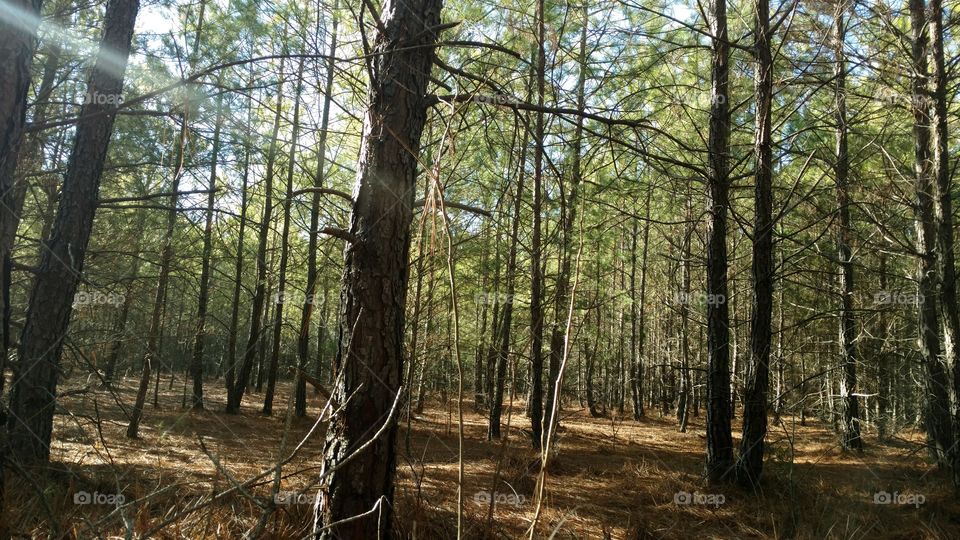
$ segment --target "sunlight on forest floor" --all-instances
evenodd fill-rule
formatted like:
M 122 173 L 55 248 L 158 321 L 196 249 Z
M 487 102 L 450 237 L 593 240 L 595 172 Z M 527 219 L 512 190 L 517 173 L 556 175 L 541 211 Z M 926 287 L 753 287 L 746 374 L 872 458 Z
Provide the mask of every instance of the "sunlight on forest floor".
M 828 425 L 812 418 L 804 428 L 792 416 L 771 427 L 762 499 L 734 487 L 709 487 L 702 476 L 705 441 L 702 418 L 692 418 L 687 433 L 679 433 L 673 418 L 653 415 L 639 422 L 628 419 L 592 418 L 572 402 L 563 413 L 554 456 L 549 463 L 547 492 L 537 536 L 565 538 L 960 538 L 960 505 L 952 499 L 947 478 L 926 460 L 918 430 L 903 431 L 882 446 L 871 433 L 863 457 L 841 452 Z M 11 474 L 9 497 L 13 531 L 29 534 L 88 538 L 97 530 L 123 535 L 125 522 L 139 535 L 171 522 L 153 536 L 164 538 L 235 538 L 256 525 L 268 500 L 276 500 L 276 511 L 266 524 L 264 538 L 301 538 L 308 532 L 323 442 L 322 425 L 282 471 L 277 498 L 271 496 L 277 456 L 287 456 L 315 424 L 321 401 L 311 395 L 306 419 L 293 419 L 282 453 L 280 448 L 291 384 L 279 383 L 274 417 L 259 415 L 263 394 L 247 394 L 241 416 L 223 415 L 224 394 L 215 380 L 207 383 L 207 412 L 191 413 L 182 408 L 182 380 L 170 387 L 162 381 L 158 409 L 147 404 L 140 440 L 125 439 L 126 417 L 110 391 L 93 387 L 85 393 L 86 380 L 64 385 L 65 399 L 58 402 L 51 473 L 25 481 Z M 514 405 L 507 443 L 486 441 L 486 418 L 465 402 L 465 484 L 463 489 L 465 538 L 519 538 L 528 527 L 535 510 L 533 492 L 539 467 L 538 454 L 529 448 L 529 425 L 521 406 Z M 396 509 L 402 537 L 455 538 L 457 498 L 457 407 L 454 401 L 434 404 L 413 420 L 408 444 L 404 420 L 398 436 Z M 228 488 L 266 472 L 262 479 L 182 518 L 176 514 Z M 128 377 L 115 392 L 122 404 L 133 402 L 136 380 Z M 103 498 L 120 494 L 126 506 L 107 519 L 116 506 Z M 491 497 L 497 502 L 492 520 L 486 519 Z M 501 482 L 492 485 L 499 462 Z

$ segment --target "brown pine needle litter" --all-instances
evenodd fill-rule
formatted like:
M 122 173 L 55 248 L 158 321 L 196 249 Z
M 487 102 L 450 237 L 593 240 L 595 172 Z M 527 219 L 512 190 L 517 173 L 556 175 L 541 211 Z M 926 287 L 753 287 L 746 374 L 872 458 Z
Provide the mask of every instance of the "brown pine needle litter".
M 949 480 L 927 460 L 922 433 L 909 429 L 882 443 L 868 432 L 863 456 L 842 452 L 828 423 L 808 418 L 806 427 L 790 416 L 770 429 L 761 497 L 733 486 L 709 486 L 703 478 L 703 417 L 692 417 L 687 433 L 679 433 L 674 418 L 652 416 L 638 422 L 629 419 L 593 418 L 574 403 L 566 403 L 547 475 L 546 493 L 536 537 L 580 539 L 793 538 L 960 539 L 960 506 L 949 490 Z M 280 384 L 274 416 L 259 414 L 261 394 L 250 393 L 239 416 L 223 414 L 224 392 L 215 381 L 207 385 L 207 410 L 194 413 L 182 408 L 181 381 L 163 381 L 157 409 L 147 405 L 140 440 L 125 439 L 125 417 L 108 390 L 94 387 L 64 397 L 56 419 L 50 471 L 24 470 L 7 473 L 8 522 L 16 536 L 42 538 L 139 537 L 149 532 L 155 538 L 237 538 L 253 529 L 266 511 L 269 515 L 263 538 L 302 538 L 310 534 L 325 426 L 321 425 L 296 456 L 283 466 L 279 493 L 271 493 L 272 473 L 223 495 L 225 491 L 269 471 L 277 463 L 292 384 Z M 529 447 L 529 424 L 521 403 L 515 403 L 496 489 L 490 492 L 503 441 L 486 441 L 486 415 L 467 403 L 464 415 L 464 538 L 519 538 L 530 525 L 540 455 Z M 404 538 L 448 538 L 456 536 L 457 430 L 450 424 L 449 403 L 432 402 L 412 423 L 409 452 L 405 444 L 405 420 L 400 422 L 395 502 L 397 536 Z M 307 418 L 292 420 L 284 458 L 315 424 L 322 401 L 311 396 Z M 125 404 L 133 400 L 136 381 L 130 377 L 115 385 L 114 391 Z M 65 391 L 85 388 L 85 380 L 65 385 Z M 494 505 L 493 520 L 486 520 L 491 501 Z

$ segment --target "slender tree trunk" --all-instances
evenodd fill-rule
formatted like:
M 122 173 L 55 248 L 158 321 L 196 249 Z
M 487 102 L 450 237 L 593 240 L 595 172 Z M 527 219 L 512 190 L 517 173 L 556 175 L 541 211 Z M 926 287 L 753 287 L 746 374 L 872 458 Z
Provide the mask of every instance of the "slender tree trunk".
M 836 184 L 838 212 L 837 254 L 840 267 L 841 303 L 839 342 L 843 358 L 843 376 L 840 387 L 843 412 L 843 424 L 841 428 L 841 445 L 847 450 L 862 451 L 863 445 L 860 433 L 859 404 L 856 396 L 857 382 L 857 360 L 856 327 L 853 302 L 854 290 L 854 269 L 852 249 L 850 244 L 853 234 L 850 214 L 848 136 L 846 105 L 846 72 L 847 68 L 844 49 L 846 33 L 845 8 L 843 3 L 839 3 L 834 17 L 835 45 L 835 70 L 834 74 L 836 137 L 836 150 L 834 168 Z
M 771 347 L 774 266 L 773 249 L 774 220 L 772 206 L 772 183 L 773 177 L 771 120 L 772 104 L 773 63 L 769 19 L 769 0 L 755 0 L 755 36 L 756 76 L 755 81 L 757 108 L 755 139 L 756 170 L 755 175 L 755 223 L 753 233 L 753 258 L 752 265 L 753 297 L 750 334 L 750 362 L 747 367 L 743 414 L 743 432 L 737 471 L 738 482 L 751 486 L 758 485 L 761 476 L 767 425 L 767 400 L 769 388 L 769 366 Z
M 927 95 L 928 64 L 927 55 L 928 31 L 924 0 L 909 0 L 912 32 L 912 59 L 913 67 L 911 108 L 914 120 L 913 128 L 914 136 L 916 202 L 914 206 L 917 241 L 917 251 L 920 255 L 918 284 L 920 349 L 922 361 L 926 369 L 926 400 L 924 421 L 931 446 L 931 453 L 942 466 L 949 463 L 948 455 L 952 450 L 954 437 L 949 400 L 949 389 L 946 370 L 941 357 L 937 295 L 938 281 L 938 265 L 936 249 L 937 230 L 932 169 L 930 128 L 931 120 Z
M 517 183 L 511 224 L 510 243 L 508 253 L 505 280 L 505 300 L 500 323 L 500 329 L 497 334 L 499 338 L 495 379 L 489 415 L 488 434 L 488 440 L 499 439 L 501 435 L 501 420 L 505 382 L 507 373 L 513 317 L 514 297 L 516 286 L 517 257 L 519 240 L 519 231 L 524 190 L 526 163 L 526 147 L 528 143 L 528 133 L 525 129 L 520 148 L 519 164 L 517 168 Z
M 554 310 L 554 319 L 551 330 L 548 373 L 547 395 L 544 425 L 547 432 L 552 422 L 558 422 L 550 416 L 554 410 L 559 411 L 559 407 L 555 407 L 554 400 L 561 400 L 562 396 L 555 396 L 554 391 L 559 374 L 560 365 L 565 352 L 565 337 L 566 316 L 569 306 L 570 284 L 573 259 L 575 255 L 574 237 L 579 190 L 582 180 L 581 161 L 583 134 L 583 116 L 577 115 L 572 144 L 569 151 L 571 156 L 569 190 L 566 197 L 561 197 L 561 226 L 560 268 L 557 277 Z M 580 36 L 578 59 L 579 71 L 576 90 L 577 110 L 583 112 L 586 106 L 587 52 L 587 39 L 589 27 L 588 6 L 584 2 L 581 9 L 582 26 Z M 544 136 L 541 130 L 539 137 Z
M 727 29 L 726 0 L 713 0 L 713 55 L 710 128 L 709 133 L 709 218 L 707 228 L 707 295 L 718 300 L 707 304 L 707 336 L 708 358 L 707 393 L 707 472 L 710 482 L 718 482 L 728 478 L 734 464 L 730 419 L 731 415 L 729 357 L 729 316 L 727 302 L 727 215 L 729 204 L 729 177 L 728 166 L 730 118 L 728 100 L 729 43 Z
M 250 378 L 254 361 L 261 349 L 262 319 L 266 301 L 267 247 L 273 208 L 273 179 L 279 131 L 283 105 L 283 70 L 285 57 L 280 59 L 280 79 L 278 83 L 277 102 L 271 139 L 267 155 L 267 162 L 265 172 L 265 200 L 258 238 L 256 283 L 250 318 L 250 328 L 246 345 L 240 364 L 240 368 L 233 386 L 229 391 L 225 412 L 237 415 Z
M 236 256 L 234 272 L 234 286 L 231 305 L 231 315 L 227 345 L 227 364 L 225 374 L 225 385 L 229 399 L 229 394 L 233 391 L 236 373 L 236 348 L 239 330 L 240 297 L 243 283 L 244 242 L 246 229 L 247 213 L 249 201 L 248 196 L 251 146 L 249 142 L 245 142 L 244 149 L 240 213 Z M 252 125 L 252 100 L 248 100 L 247 126 Z M 247 81 L 252 87 L 252 77 Z
M 305 299 L 302 309 L 298 345 L 298 374 L 296 380 L 295 415 L 302 418 L 306 413 L 306 385 L 302 374 L 306 367 L 310 355 L 309 346 L 311 322 L 315 300 L 317 277 L 317 252 L 320 206 L 320 193 L 316 191 L 312 194 L 310 225 L 307 260 L 307 279 Z M 338 25 L 336 1 L 331 14 L 331 33 L 324 87 L 324 96 L 319 137 L 317 144 L 317 153 L 318 157 L 317 172 L 314 178 L 314 188 L 321 189 L 325 182 L 325 158 L 334 76 L 334 59 L 337 49 L 337 31 Z
M 692 388 L 690 373 L 689 315 L 689 302 L 683 302 L 680 307 L 681 327 L 680 337 L 681 359 L 681 374 L 680 393 L 678 403 L 677 416 L 680 432 L 685 433 L 687 428 Z M 684 237 L 681 256 L 682 272 L 682 288 L 686 299 L 691 298 L 691 238 L 694 233 L 692 225 Z M 687 195 L 687 220 L 692 223 L 693 218 L 692 207 L 692 194 Z
M 384 5 L 382 26 L 374 42 L 367 114 L 365 118 L 350 231 L 353 240 L 346 244 L 341 310 L 340 351 L 337 361 L 339 380 L 334 391 L 334 408 L 343 407 L 343 412 L 332 418 L 327 432 L 321 476 L 323 483 L 318 502 L 315 534 L 322 538 L 377 538 L 386 536 L 391 529 L 396 458 L 396 409 L 400 398 L 403 368 L 403 336 L 410 236 L 420 138 L 426 121 L 428 102 L 426 93 L 440 21 L 441 0 L 411 0 L 400 6 L 390 3 Z
M 890 366 L 891 361 L 887 345 L 887 336 L 891 335 L 887 320 L 886 310 L 880 309 L 878 316 L 878 323 L 879 327 L 876 350 L 878 366 L 877 411 L 877 432 L 879 441 L 886 441 L 892 424 L 889 417 L 890 397 L 888 391 L 891 379 Z M 887 291 L 887 256 L 882 251 L 879 255 L 879 287 L 881 291 Z
M 217 111 L 213 138 L 209 181 L 208 186 L 209 191 L 205 221 L 203 251 L 202 258 L 196 329 L 191 366 L 191 373 L 193 382 L 192 405 L 193 409 L 203 409 L 203 368 L 204 340 L 206 332 L 206 319 L 208 306 L 210 273 L 210 260 L 212 256 L 212 233 L 216 186 L 217 166 L 220 148 L 221 125 L 223 120 L 222 101 L 222 93 L 217 97 Z
M 423 335 L 424 335 L 421 355 L 423 358 L 420 364 L 418 381 L 417 382 L 417 389 L 416 414 L 422 413 L 425 405 L 425 399 L 426 387 L 425 380 L 427 376 L 427 363 L 431 350 L 431 343 L 434 332 L 434 309 L 435 305 L 434 298 L 436 273 L 434 267 L 434 251 L 432 243 L 428 251 L 429 257 L 427 261 L 427 271 L 428 275 L 427 288 L 427 296 L 426 303 L 427 307 Z M 425 253 L 420 256 L 427 256 Z
M 176 163 L 171 185 L 171 191 L 161 254 L 160 269 L 152 314 L 148 333 L 146 354 L 142 362 L 141 378 L 135 403 L 131 415 L 126 434 L 127 438 L 137 438 L 151 375 L 152 362 L 158 362 L 157 385 L 159 386 L 160 356 L 160 345 L 162 338 L 170 273 L 174 255 L 173 240 L 177 216 L 178 194 L 186 156 L 191 104 L 189 97 L 190 88 L 188 85 L 183 102 L 184 112 L 182 116 L 178 142 Z M 195 56 L 198 51 L 201 37 L 206 0 L 202 0 L 200 5 L 197 30 L 188 64 L 192 72 Z M 154 390 L 154 406 L 157 405 L 158 386 Z
M 541 260 L 542 253 L 543 169 L 544 143 L 544 113 L 538 110 L 535 114 L 534 153 L 534 178 L 532 211 L 533 215 L 533 228 L 531 242 L 531 309 L 531 384 L 529 401 L 533 449 L 539 449 L 542 443 L 543 429 L 543 349 L 543 268 Z M 544 107 L 545 81 L 545 17 L 544 0 L 537 0 L 537 33 L 538 47 L 536 61 L 536 94 L 538 107 Z
M 68 327 L 74 296 L 82 273 L 84 257 L 93 224 L 101 177 L 115 117 L 106 105 L 89 100 L 82 107 L 53 230 L 40 261 L 35 285 L 30 298 L 27 320 L 21 335 L 18 353 L 19 360 L 11 393 L 8 443 L 14 459 L 48 461 L 63 339 Z M 88 84 L 88 95 L 120 96 L 124 75 L 139 4 L 136 0 L 110 0 L 107 7 L 99 53 Z
M 281 250 L 279 265 L 278 292 L 274 313 L 274 327 L 271 357 L 269 369 L 267 386 L 262 411 L 264 415 L 271 415 L 276 384 L 282 340 L 283 317 L 287 283 L 286 275 L 289 252 L 289 237 L 293 191 L 293 181 L 296 159 L 296 149 L 299 136 L 299 120 L 303 78 L 304 58 L 300 58 L 297 74 L 297 81 L 294 99 L 293 126 L 288 161 L 284 207 L 283 222 L 280 242 Z
M 138 278 L 141 259 L 141 241 L 144 223 L 143 216 L 138 221 L 138 237 L 129 272 L 125 289 L 124 298 L 120 311 L 114 325 L 114 338 L 110 346 L 105 363 L 103 378 L 104 386 L 112 385 L 114 379 L 116 366 L 126 337 L 126 332 L 130 310 L 133 304 L 135 283 Z
M 126 433 L 128 438 L 137 438 L 140 423 L 152 373 L 153 363 L 157 363 L 159 384 L 160 343 L 162 339 L 163 320 L 166 309 L 166 295 L 169 282 L 170 269 L 173 259 L 173 236 L 175 231 L 179 186 L 183 170 L 188 134 L 188 115 L 181 116 L 181 126 L 178 139 L 176 163 L 171 185 L 171 192 L 164 236 L 161 250 L 159 274 L 147 339 L 147 350 L 142 362 L 140 383 Z

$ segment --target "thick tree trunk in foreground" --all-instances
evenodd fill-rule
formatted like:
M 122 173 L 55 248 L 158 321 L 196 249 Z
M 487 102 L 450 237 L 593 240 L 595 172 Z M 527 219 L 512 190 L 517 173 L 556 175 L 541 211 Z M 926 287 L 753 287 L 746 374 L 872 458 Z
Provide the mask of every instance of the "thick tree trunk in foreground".
M 20 359 L 10 399 L 9 443 L 14 459 L 27 460 L 48 460 L 61 352 L 71 313 L 73 301 L 82 271 L 86 247 L 92 230 L 102 172 L 115 118 L 115 114 L 100 114 L 109 107 L 88 99 L 82 108 L 53 230 L 42 254 L 34 288 L 31 294 L 26 323 L 22 332 L 18 354 Z M 139 5 L 138 0 L 111 0 L 107 7 L 99 53 L 88 86 L 88 95 L 118 96 L 122 93 L 123 78 Z
M 934 188 L 930 147 L 930 130 L 931 120 L 926 91 L 928 73 L 927 50 L 927 24 L 923 0 L 910 0 L 913 75 L 911 107 L 914 119 L 915 187 L 916 200 L 914 206 L 917 244 L 916 249 L 919 255 L 918 304 L 920 353 L 926 372 L 926 400 L 923 419 L 927 431 L 931 455 L 942 465 L 947 465 L 954 439 L 950 406 L 947 373 L 941 357 L 939 322 L 937 302 L 938 284 L 938 268 L 936 248 L 936 228 Z
M 403 337 L 410 236 L 420 138 L 426 121 L 428 103 L 426 94 L 442 4 L 441 0 L 386 1 L 381 12 L 383 25 L 374 42 L 368 103 L 360 154 L 350 232 L 352 239 L 345 247 L 345 265 L 341 297 L 340 353 L 337 359 L 338 382 L 334 392 L 334 406 L 345 409 L 332 419 L 327 433 L 315 532 L 322 538 L 378 538 L 388 535 L 392 524 L 394 474 L 396 463 L 395 442 L 397 430 L 396 418 L 403 370 Z
M 707 475 L 711 482 L 726 480 L 734 467 L 733 447 L 730 423 L 731 414 L 730 387 L 730 342 L 727 279 L 727 215 L 729 204 L 729 179 L 728 164 L 730 119 L 728 102 L 729 50 L 726 10 L 726 0 L 713 0 L 713 57 L 709 149 L 708 207 L 710 212 L 707 227 L 707 296 L 718 300 L 707 304 L 707 336 L 708 358 L 707 387 Z

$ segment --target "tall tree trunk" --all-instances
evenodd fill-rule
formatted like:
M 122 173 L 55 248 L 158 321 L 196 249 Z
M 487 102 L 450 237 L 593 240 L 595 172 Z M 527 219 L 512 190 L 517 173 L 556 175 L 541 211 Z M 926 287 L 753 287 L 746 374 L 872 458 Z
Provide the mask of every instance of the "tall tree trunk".
M 540 449 L 542 443 L 543 429 L 543 380 L 543 326 L 544 322 L 543 303 L 543 293 L 542 238 L 544 130 L 544 114 L 542 110 L 535 113 L 534 154 L 534 178 L 532 211 L 533 215 L 533 228 L 531 242 L 531 308 L 531 384 L 528 404 L 530 408 L 532 445 L 534 449 Z M 538 107 L 544 107 L 545 81 L 545 17 L 544 0 L 537 0 L 537 21 L 536 94 Z
M 856 366 L 857 362 L 856 328 L 853 302 L 854 290 L 854 269 L 852 249 L 850 243 L 853 235 L 850 212 L 848 137 L 846 102 L 846 58 L 844 50 L 846 33 L 845 8 L 841 1 L 834 16 L 835 48 L 835 69 L 834 74 L 836 138 L 836 148 L 834 168 L 836 185 L 838 213 L 837 254 L 840 271 L 841 310 L 840 317 L 839 342 L 843 360 L 843 378 L 840 385 L 843 422 L 841 429 L 841 444 L 845 449 L 862 451 L 863 445 L 860 433 L 859 404 L 856 396 L 857 380 Z
M 517 186 L 513 201 L 514 205 L 511 223 L 510 243 L 508 251 L 505 281 L 505 300 L 500 323 L 500 330 L 496 333 L 499 339 L 496 366 L 495 380 L 492 386 L 492 395 L 489 414 L 488 440 L 499 439 L 501 435 L 501 424 L 504 390 L 508 366 L 516 283 L 517 258 L 519 239 L 519 231 L 524 189 L 526 165 L 526 148 L 529 141 L 528 130 L 524 129 L 517 171 Z
M 681 330 L 680 334 L 681 364 L 680 376 L 681 374 L 680 393 L 678 403 L 677 416 L 680 432 L 685 433 L 687 428 L 692 386 L 690 370 L 689 317 L 689 301 L 680 304 Z M 691 299 L 691 238 L 695 232 L 692 225 L 684 236 L 681 255 L 682 273 L 682 290 L 685 295 L 685 299 Z M 691 194 L 687 194 L 686 219 L 693 224 L 692 199 Z
M 727 302 L 727 215 L 729 204 L 729 175 L 728 166 L 730 118 L 728 101 L 729 47 L 727 27 L 726 0 L 713 0 L 713 54 L 710 125 L 709 130 L 709 204 L 710 214 L 707 227 L 707 295 L 718 300 L 707 304 L 707 335 L 708 357 L 707 392 L 707 474 L 711 482 L 726 480 L 734 465 L 733 447 L 730 423 L 731 411 L 730 395 L 729 316 Z
M 309 356 L 310 327 L 315 301 L 317 278 L 317 251 L 321 192 L 315 191 L 312 195 L 310 225 L 307 260 L 307 278 L 305 299 L 301 312 L 301 319 L 298 343 L 298 362 L 299 368 L 296 380 L 295 413 L 299 418 L 306 415 L 306 384 L 302 374 L 306 369 Z M 324 94 L 319 137 L 317 143 L 317 170 L 314 180 L 314 188 L 318 190 L 325 184 L 326 145 L 334 78 L 334 59 L 337 49 L 337 30 L 338 26 L 337 5 L 335 1 L 331 15 L 331 33 L 324 87 Z
M 279 265 L 278 293 L 274 311 L 274 327 L 272 347 L 267 386 L 262 411 L 264 415 L 271 415 L 276 384 L 282 340 L 283 316 L 285 299 L 287 295 L 286 286 L 286 273 L 289 254 L 289 236 L 293 190 L 293 181 L 296 159 L 296 151 L 299 135 L 300 100 L 302 93 L 304 58 L 300 58 L 297 74 L 297 81 L 294 99 L 293 126 L 288 161 L 284 206 L 283 223 L 280 242 L 281 250 Z
M 566 315 L 569 307 L 570 283 L 573 259 L 575 255 L 574 236 L 579 190 L 582 179 L 582 167 L 583 115 L 577 115 L 572 145 L 570 149 L 571 161 L 568 197 L 561 197 L 561 228 L 560 269 L 557 277 L 554 310 L 554 319 L 551 331 L 547 392 L 544 427 L 547 432 L 552 422 L 558 422 L 550 416 L 555 408 L 554 399 L 559 400 L 563 396 L 553 396 L 561 362 L 565 352 L 565 338 Z M 579 71 L 576 93 L 577 110 L 583 112 L 586 105 L 587 55 L 587 38 L 589 26 L 588 7 L 585 2 L 581 8 L 582 26 L 580 36 L 578 59 Z
M 755 0 L 755 43 L 756 65 L 755 86 L 757 115 L 754 146 L 756 163 L 755 180 L 755 223 L 753 233 L 753 259 L 752 264 L 753 300 L 751 310 L 750 355 L 744 391 L 743 420 L 743 432 L 737 470 L 738 481 L 751 487 L 758 484 L 762 470 L 767 420 L 767 399 L 769 387 L 769 365 L 771 346 L 774 265 L 773 250 L 774 221 L 772 207 L 772 183 L 773 177 L 771 120 L 772 102 L 773 64 L 769 18 L 769 0 Z
M 133 304 L 135 283 L 138 278 L 141 261 L 141 239 L 143 235 L 144 221 L 143 213 L 141 213 L 136 230 L 138 234 L 124 293 L 124 299 L 113 329 L 114 333 L 113 340 L 110 345 L 105 363 L 103 378 L 103 385 L 110 386 L 114 380 L 116 365 L 125 340 L 130 310 Z
M 177 157 L 171 185 L 171 191 L 160 262 L 160 269 L 147 341 L 147 350 L 142 362 L 141 378 L 135 402 L 126 433 L 127 438 L 137 438 L 151 375 L 153 362 L 158 362 L 157 383 L 154 393 L 154 405 L 156 407 L 160 372 L 160 345 L 162 338 L 166 307 L 167 291 L 174 254 L 173 241 L 177 216 L 178 194 L 186 156 L 191 106 L 189 95 L 192 88 L 188 86 L 185 90 L 177 150 Z M 196 33 L 188 63 L 191 73 L 201 40 L 206 0 L 201 0 Z
M 891 360 L 887 345 L 887 337 L 892 334 L 888 325 L 886 310 L 880 309 L 878 316 L 878 323 L 879 327 L 876 350 L 878 366 L 877 411 L 877 434 L 880 441 L 886 440 L 893 426 L 889 415 L 890 405 L 890 395 L 889 391 L 891 380 L 891 373 L 890 366 Z M 879 288 L 882 292 L 887 290 L 887 255 L 880 251 L 879 258 Z
M 225 411 L 230 414 L 237 414 L 250 379 L 254 361 L 262 347 L 261 339 L 263 331 L 262 324 L 266 299 L 267 250 L 273 207 L 273 179 L 279 129 L 282 116 L 284 75 L 283 75 L 285 55 L 280 62 L 277 101 L 271 138 L 267 156 L 264 193 L 265 199 L 258 238 L 256 285 L 251 310 L 247 342 L 240 364 L 240 368 L 233 386 L 228 392 L 227 403 Z
M 927 93 L 928 66 L 927 55 L 928 34 L 924 0 L 909 0 L 912 35 L 912 92 L 911 107 L 913 115 L 916 202 L 914 206 L 917 241 L 917 251 L 920 255 L 918 284 L 920 349 L 922 361 L 926 369 L 926 399 L 924 419 L 932 454 L 941 465 L 949 464 L 948 455 L 952 450 L 954 437 L 950 409 L 947 373 L 941 357 L 937 298 L 938 278 L 938 265 L 936 249 L 937 231 L 932 170 L 930 127 L 931 121 Z
M 171 185 L 171 191 L 164 235 L 160 258 L 160 268 L 148 332 L 146 354 L 142 360 L 141 375 L 135 402 L 126 434 L 130 438 L 137 438 L 139 426 L 142 416 L 154 363 L 158 363 L 157 384 L 159 384 L 160 344 L 162 340 L 163 320 L 166 308 L 166 296 L 171 266 L 173 259 L 173 239 L 176 222 L 179 186 L 183 170 L 188 134 L 188 117 L 185 113 L 181 118 L 181 126 L 178 137 L 176 162 Z
M 0 149 L 0 187 L 0 200 L 0 208 L 5 209 L 0 215 L 0 396 L 2 396 L 5 384 L 6 363 L 12 337 L 10 327 L 12 308 L 9 301 L 11 295 L 13 251 L 15 239 L 28 189 L 27 174 L 35 170 L 42 171 L 44 160 L 44 135 L 37 132 L 24 136 L 21 142 L 14 141 L 13 150 L 8 153 Z M 61 64 L 62 48 L 59 41 L 53 40 L 48 46 L 47 57 L 44 63 L 42 78 L 33 107 L 33 123 L 44 123 L 50 114 L 50 97 L 55 87 L 57 72 Z M 46 211 L 42 215 L 41 242 L 47 239 L 56 213 L 61 177 L 52 173 L 42 187 L 48 194 Z M 58 159 L 65 134 L 60 132 L 55 155 Z M 54 18 L 54 23 L 62 23 L 66 17 L 61 13 Z M 6 93 L 4 98 L 15 99 L 16 90 Z M 16 77 L 11 75 L 8 80 L 16 83 Z M 11 102 L 5 102 L 1 107 L 10 106 Z M 7 138 L 6 143 L 0 142 L 0 146 L 12 142 Z M 0 32 L 8 31 L 0 24 Z M 19 137 L 18 133 L 12 133 L 13 138 Z M 3 44 L 0 48 L 9 53 Z M 17 63 L 11 60 L 11 68 Z M 24 145 L 21 150 L 16 144 Z
M 225 372 L 225 386 L 228 398 L 234 387 L 236 374 L 236 348 L 239 330 L 240 298 L 243 280 L 244 245 L 249 197 L 248 191 L 249 187 L 250 157 L 252 150 L 252 146 L 249 141 L 244 141 L 244 151 L 239 226 L 234 274 L 234 286 L 231 305 L 231 315 L 227 347 L 227 364 Z M 246 126 L 252 126 L 252 97 L 248 101 Z M 248 82 L 248 87 L 253 85 L 252 70 Z
M 191 372 L 193 384 L 192 405 L 193 409 L 203 409 L 203 366 L 204 342 L 206 331 L 206 319 L 208 306 L 210 273 L 210 261 L 212 254 L 212 233 L 216 186 L 217 166 L 220 147 L 221 126 L 223 119 L 222 103 L 223 95 L 219 94 L 217 99 L 216 116 L 212 147 L 207 206 L 205 220 L 203 247 L 195 338 L 191 363 Z
M 632 380 L 634 400 L 633 406 L 634 420 L 640 420 L 644 415 L 644 362 L 646 335 L 646 286 L 648 272 L 647 268 L 649 241 L 651 203 L 653 188 L 651 183 L 647 188 L 647 192 L 645 200 L 645 218 L 643 230 L 643 247 L 640 267 L 641 271 L 639 299 L 637 298 L 635 289 L 636 273 L 636 249 L 637 225 L 635 220 L 633 233 L 634 240 L 631 258 L 631 303 L 632 315 L 631 338 L 634 357 L 632 367 Z
M 4 2 L 14 13 L 21 12 L 22 18 L 0 18 L 0 208 L 15 209 L 20 206 L 14 201 L 17 188 L 13 185 L 27 107 L 27 98 L 31 77 L 30 67 L 37 44 L 37 32 L 43 0 L 10 0 Z M 0 380 L 3 379 L 7 353 L 10 345 L 10 297 L 12 266 L 12 249 L 19 212 L 6 210 L 0 213 Z M 0 381 L 0 394 L 3 387 Z
M 382 26 L 375 39 L 370 68 L 369 96 L 357 173 L 356 199 L 351 217 L 350 237 L 345 249 L 345 266 L 341 296 L 340 354 L 337 359 L 338 382 L 333 393 L 334 408 L 343 407 L 342 413 L 332 418 L 327 432 L 321 476 L 323 480 L 314 531 L 320 538 L 377 538 L 386 536 L 391 529 L 396 458 L 396 410 L 400 397 L 403 369 L 403 336 L 410 236 L 420 138 L 427 118 L 427 91 L 442 6 L 441 0 L 410 0 L 401 5 L 388 1 L 382 8 Z
M 957 362 L 957 349 L 960 345 L 960 308 L 957 296 L 957 275 L 955 262 L 952 199 L 952 179 L 951 175 L 948 124 L 948 74 L 945 63 L 943 9 L 942 0 L 931 0 L 929 26 L 931 51 L 933 62 L 932 82 L 934 154 L 933 171 L 937 188 L 938 246 L 941 280 L 940 308 L 943 321 L 944 360 L 948 369 L 953 372 L 954 410 L 954 437 L 960 435 L 960 367 Z M 954 488 L 960 489 L 960 450 L 953 449 L 952 459 Z
M 14 457 L 22 461 L 48 460 L 63 339 L 68 327 L 74 296 L 82 273 L 84 257 L 93 224 L 101 177 L 115 117 L 107 106 L 89 99 L 82 107 L 53 230 L 42 256 L 30 300 L 26 323 L 22 331 L 18 353 L 19 361 L 10 398 L 9 447 Z M 99 52 L 88 85 L 88 95 L 120 96 L 124 75 L 139 4 L 138 0 L 109 0 Z

